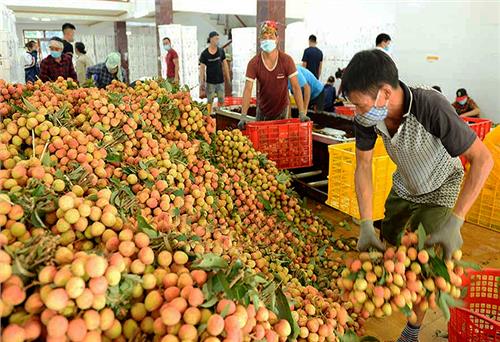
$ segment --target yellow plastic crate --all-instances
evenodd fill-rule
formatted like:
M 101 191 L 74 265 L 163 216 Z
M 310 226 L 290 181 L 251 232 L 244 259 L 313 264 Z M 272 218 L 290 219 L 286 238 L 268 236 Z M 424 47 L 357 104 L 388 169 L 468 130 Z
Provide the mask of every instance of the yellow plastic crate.
M 356 166 L 355 149 L 355 142 L 339 144 L 329 146 L 329 165 L 328 188 L 328 197 L 326 204 L 357 219 L 360 219 L 359 209 L 355 189 L 354 178 L 354 174 Z M 379 137 L 375 145 L 372 165 L 373 187 L 373 220 L 381 220 L 384 216 L 385 202 L 392 186 L 392 175 L 396 169 L 396 165 L 392 161 L 388 155 L 381 139 Z
M 490 151 L 494 159 L 494 167 L 478 197 L 466 217 L 466 221 L 487 228 L 500 232 L 500 126 L 491 131 L 485 138 L 484 142 L 486 146 Z

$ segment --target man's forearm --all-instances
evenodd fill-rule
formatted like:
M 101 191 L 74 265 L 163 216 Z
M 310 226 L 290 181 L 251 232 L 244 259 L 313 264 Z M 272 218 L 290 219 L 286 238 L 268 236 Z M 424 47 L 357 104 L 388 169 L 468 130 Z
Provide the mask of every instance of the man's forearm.
M 475 109 L 474 109 L 468 112 L 462 114 L 459 116 L 466 117 L 471 117 L 478 116 L 480 114 L 480 110 L 481 109 L 477 108 Z
M 309 106 L 311 95 L 311 91 L 309 85 L 308 87 L 304 87 L 304 98 L 303 96 L 304 103 L 304 107 L 306 110 L 310 107 Z
M 466 215 L 475 201 L 486 181 L 493 166 L 493 160 L 491 156 L 489 153 L 484 153 L 475 158 L 469 159 L 470 167 L 469 171 L 465 177 L 464 184 L 455 205 L 454 213 L 461 218 L 465 218 Z
M 318 79 L 320 79 L 322 71 L 322 62 L 320 62 L 318 73 Z
M 373 193 L 372 174 L 372 170 L 371 165 L 363 167 L 364 166 L 357 165 L 355 172 L 355 187 L 360 215 L 361 220 L 369 220 L 373 219 Z
M 302 94 L 301 90 L 298 84 L 297 84 L 293 86 L 292 87 L 294 97 L 299 113 L 306 113 L 306 109 L 305 111 L 304 106 L 302 95 Z
M 246 117 L 250 104 L 251 92 L 251 88 L 249 91 L 246 87 L 244 90 L 242 101 L 242 112 L 241 110 L 242 119 Z

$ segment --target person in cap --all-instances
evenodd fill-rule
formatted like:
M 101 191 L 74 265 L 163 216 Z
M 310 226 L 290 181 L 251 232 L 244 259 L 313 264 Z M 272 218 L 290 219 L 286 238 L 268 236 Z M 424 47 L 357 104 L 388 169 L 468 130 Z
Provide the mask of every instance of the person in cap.
M 223 104 L 225 95 L 224 80 L 230 83 L 229 69 L 224 50 L 218 46 L 219 40 L 219 34 L 214 31 L 209 34 L 207 41 L 209 45 L 201 54 L 199 59 L 200 65 L 199 71 L 200 75 L 200 95 L 206 94 L 208 104 L 212 105 L 214 99 L 217 95 L 219 106 Z
M 479 117 L 480 113 L 480 109 L 473 99 L 468 96 L 466 89 L 461 88 L 457 90 L 456 95 L 456 100 L 452 104 L 457 114 L 463 117 Z
M 311 108 L 315 107 L 316 111 L 323 111 L 324 105 L 324 94 L 323 90 L 324 88 L 323 84 L 319 81 L 311 71 L 300 65 L 296 66 L 298 72 L 297 77 L 299 85 L 302 91 L 303 100 L 304 104 L 304 108 Z M 291 82 L 289 78 L 288 83 L 288 87 L 291 92 L 292 90 Z
M 321 50 L 317 46 L 317 39 L 315 35 L 309 35 L 309 47 L 304 50 L 302 60 L 302 66 L 306 68 L 318 79 L 320 78 L 322 69 L 323 58 L 323 54 Z
M 168 82 L 175 83 L 179 83 L 179 58 L 177 53 L 172 47 L 170 38 L 166 37 L 162 39 L 164 49 L 167 53 L 165 59 L 167 70 L 166 74 Z
M 107 57 L 104 63 L 99 63 L 91 67 L 87 68 L 86 77 L 88 79 L 93 78 L 95 83 L 98 88 L 104 88 L 108 85 L 114 80 L 116 80 L 127 83 L 127 80 L 125 71 L 121 65 L 121 55 L 117 52 L 111 52 Z
M 38 59 L 38 49 L 36 41 L 31 40 L 25 45 L 26 49 L 26 52 L 23 59 L 24 61 L 25 81 L 26 83 L 31 82 L 35 82 L 39 75 L 40 69 Z
M 75 45 L 76 59 L 75 66 L 78 79 L 79 82 L 82 83 L 86 80 L 86 74 L 87 68 L 88 68 L 93 64 L 90 57 L 87 54 L 87 52 L 85 46 L 82 42 L 76 42 Z
M 376 235 L 373 223 L 372 209 L 373 205 L 372 160 L 377 137 L 381 137 L 388 154 L 397 167 L 393 175 L 393 185 L 385 204 L 385 217 L 382 222 L 381 235 L 384 240 L 393 245 L 397 244 L 402 232 L 406 227 L 414 231 L 421 224 L 429 236 L 426 242 L 427 246 L 440 245 L 445 259 L 451 259 L 452 253 L 461 248 L 463 242 L 460 230 L 464 222 L 464 218 L 480 192 L 493 166 L 493 159 L 487 148 L 471 129 L 460 119 L 444 96 L 435 90 L 410 87 L 400 81 L 395 63 L 386 53 L 375 49 L 356 53 L 343 73 L 342 86 L 344 92 L 356 109 L 354 125 L 356 153 L 355 186 L 361 219 L 358 249 L 364 251 L 374 248 L 384 251 L 385 247 Z M 414 306 L 417 320 L 407 324 L 398 341 L 416 342 L 425 313 L 419 306 Z M 459 158 L 463 154 L 470 162 L 470 169 L 464 179 L 464 171 Z
M 62 77 L 65 79 L 71 78 L 71 79 L 76 81 L 77 77 L 72 61 L 72 57 L 67 54 L 63 54 L 63 47 L 64 49 L 63 41 L 57 37 L 52 37 L 49 42 L 49 46 L 50 55 L 43 59 L 40 65 L 40 79 L 45 82 L 48 81 L 55 81 L 58 77 Z
M 63 47 L 63 54 L 68 54 L 72 56 L 73 56 L 74 52 L 73 46 L 72 44 L 74 40 L 74 33 L 76 29 L 76 28 L 73 24 L 69 23 L 66 23 L 62 25 L 63 38 L 64 49 Z
M 289 80 L 295 101 L 299 111 L 299 118 L 303 121 L 309 121 L 303 101 L 302 93 L 297 76 L 298 72 L 292 57 L 281 51 L 277 48 L 279 39 L 277 27 L 277 23 L 273 21 L 265 21 L 260 28 L 260 45 L 261 51 L 248 62 L 246 73 L 246 80 L 243 94 L 242 105 L 241 119 L 238 125 L 238 129 L 244 129 L 254 83 L 257 80 L 259 84 L 259 94 L 256 117 L 257 121 L 264 121 L 285 119 L 288 115 L 289 96 L 288 95 L 288 82 Z

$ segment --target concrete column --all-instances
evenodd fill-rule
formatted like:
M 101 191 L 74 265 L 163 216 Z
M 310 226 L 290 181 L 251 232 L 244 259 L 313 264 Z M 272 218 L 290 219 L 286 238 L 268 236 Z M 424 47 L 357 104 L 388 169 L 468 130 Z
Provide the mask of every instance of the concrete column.
M 121 62 L 122 66 L 125 70 L 128 77 L 130 76 L 129 72 L 128 43 L 128 38 L 126 34 L 126 22 L 124 21 L 114 22 L 115 40 L 115 45 L 116 51 L 120 53 L 121 57 Z M 129 79 L 130 83 L 131 82 L 135 81 Z
M 158 75 L 161 76 L 161 60 L 160 62 L 161 54 L 161 49 L 159 40 L 163 37 L 159 37 L 158 28 L 159 25 L 167 25 L 173 23 L 173 9 L 172 0 L 155 0 L 155 13 L 156 27 L 157 45 L 158 67 Z
M 278 27 L 279 41 L 279 47 L 283 52 L 285 45 L 285 35 L 286 13 L 286 0 L 257 0 L 257 14 L 256 18 L 257 36 L 257 51 L 259 50 L 260 42 L 260 33 L 259 29 L 262 22 L 266 20 L 273 20 L 279 23 Z

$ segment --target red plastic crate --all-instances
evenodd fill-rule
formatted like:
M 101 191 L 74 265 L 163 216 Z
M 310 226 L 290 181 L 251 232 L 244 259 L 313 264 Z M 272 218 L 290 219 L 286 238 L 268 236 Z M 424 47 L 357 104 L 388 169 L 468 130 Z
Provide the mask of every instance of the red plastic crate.
M 450 319 L 448 323 L 448 340 L 451 342 L 475 342 L 492 341 L 496 342 L 500 341 L 500 269 L 485 269 L 478 271 L 469 270 L 463 278 L 463 285 L 468 287 L 466 297 L 464 298 L 465 308 L 452 308 Z
M 354 108 L 345 106 L 336 106 L 335 109 L 335 113 L 344 115 L 348 115 L 352 116 L 355 115 L 355 111 Z
M 224 100 L 224 106 L 241 106 L 242 104 L 242 97 L 226 97 Z M 251 98 L 250 103 L 251 104 L 255 105 L 256 103 L 256 98 Z
M 313 125 L 312 121 L 302 122 L 298 119 L 284 119 L 286 120 L 265 121 L 248 123 L 247 128 L 243 133 L 251 140 L 255 149 L 267 154 L 268 159 L 276 162 L 278 168 L 285 169 L 307 167 L 312 165 L 312 129 Z
M 462 117 L 461 118 L 464 122 L 468 123 L 469 127 L 474 131 L 482 141 L 491 129 L 492 125 L 492 121 L 487 119 L 478 118 L 474 118 Z M 461 156 L 460 155 L 460 159 L 464 168 L 466 167 L 467 161 L 465 157 Z

